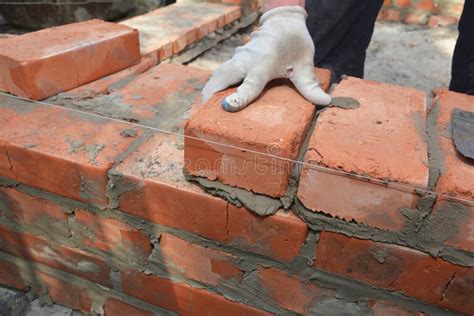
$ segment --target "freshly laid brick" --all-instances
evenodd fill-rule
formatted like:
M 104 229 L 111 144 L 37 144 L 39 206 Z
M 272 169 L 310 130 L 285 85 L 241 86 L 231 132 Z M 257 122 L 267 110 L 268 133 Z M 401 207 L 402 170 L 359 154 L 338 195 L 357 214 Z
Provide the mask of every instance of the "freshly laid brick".
M 151 58 L 142 58 L 142 60 L 137 64 L 110 75 L 89 83 L 63 93 L 59 97 L 63 97 L 68 99 L 72 99 L 76 98 L 80 99 L 85 98 L 92 98 L 104 94 L 108 94 L 123 87 L 125 85 L 132 81 L 140 74 L 146 71 L 156 65 L 156 61 Z
M 112 218 L 105 218 L 97 216 L 89 212 L 82 210 L 75 210 L 75 217 L 78 223 L 82 224 L 82 228 L 78 233 L 83 237 L 84 243 L 88 246 L 93 247 L 108 252 L 112 252 L 123 257 L 131 257 L 134 259 L 138 256 L 142 258 L 147 258 L 151 253 L 152 249 L 150 239 L 144 233 L 129 225 Z
M 432 13 L 436 11 L 436 7 L 435 0 L 420 0 L 416 3 L 415 7 L 416 9 L 424 11 L 428 11 L 428 12 Z
M 19 96 L 38 100 L 46 98 L 59 92 L 66 91 L 133 65 L 141 59 L 139 45 L 138 32 L 125 26 L 98 20 L 91 20 L 84 22 L 76 23 L 42 30 L 0 40 L 0 70 L 2 74 L 0 81 L 0 89 Z
M 454 108 L 458 108 L 465 111 L 474 111 L 474 96 L 472 96 L 444 90 L 439 92 L 434 102 L 432 110 L 437 117 L 437 139 L 442 151 L 443 163 L 441 174 L 436 189 L 438 193 L 469 200 L 474 201 L 474 169 L 473 165 L 459 155 L 452 139 L 451 122 L 451 115 Z
M 79 310 L 85 313 L 91 312 L 92 303 L 87 291 L 79 286 L 69 283 L 57 278 L 43 273 L 35 270 L 35 275 L 44 283 L 53 302 L 63 305 L 75 310 Z
M 107 263 L 104 259 L 88 253 L 76 248 L 72 248 L 54 243 L 28 233 L 22 233 L 11 230 L 3 226 L 0 226 L 0 248 L 1 250 L 16 256 L 41 263 L 102 284 L 107 286 L 110 285 L 109 275 L 109 269 Z
M 185 134 L 191 138 L 185 138 L 185 152 L 186 168 L 192 175 L 205 177 L 211 180 L 218 180 L 223 183 L 274 197 L 282 197 L 287 190 L 289 179 L 293 169 L 293 164 L 287 159 L 296 159 L 301 145 L 305 137 L 314 115 L 316 107 L 301 96 L 288 80 L 279 80 L 269 83 L 258 99 L 242 111 L 234 113 L 225 112 L 221 106 L 222 99 L 235 91 L 235 87 L 216 94 L 194 114 L 185 127 Z M 278 159 L 267 155 L 277 156 L 287 160 Z
M 198 289 L 182 283 L 178 283 L 156 276 L 148 275 L 138 272 L 128 271 L 121 274 L 122 288 L 125 293 L 155 305 L 175 312 L 181 315 L 270 315 L 270 314 L 252 307 L 228 300 L 222 296 L 209 292 L 203 289 Z
M 117 299 L 111 298 L 106 301 L 104 305 L 105 316 L 154 316 L 155 314 L 153 313 L 128 304 L 121 301 Z
M 116 122 L 105 119 L 50 106 L 36 104 L 14 99 L 4 96 L 0 96 L 0 115 L 5 123 L 0 126 L 0 145 L 4 144 L 0 153 L 0 175 L 44 190 L 77 200 L 92 203 L 99 206 L 105 206 L 109 203 L 106 196 L 107 172 L 112 166 L 116 157 L 124 152 L 135 139 L 121 136 L 124 130 L 130 129 L 130 125 Z M 137 135 L 141 134 L 141 130 L 136 130 Z
M 308 231 L 307 225 L 300 219 L 291 213 L 287 213 L 283 211 L 279 211 L 275 214 L 271 216 L 263 218 L 243 208 L 238 208 L 229 204 L 228 215 L 228 243 L 240 249 L 264 255 L 279 260 L 288 262 L 294 259 L 299 253 L 305 241 Z
M 27 286 L 24 282 L 21 275 L 20 271 L 17 266 L 12 263 L 8 261 L 0 260 L 0 284 L 6 286 L 12 287 L 21 290 L 26 290 Z
M 433 304 L 443 306 L 461 312 L 472 314 L 474 310 L 471 299 L 474 294 L 474 269 L 458 266 L 443 260 L 434 258 L 427 254 L 401 246 L 348 237 L 340 234 L 328 232 L 322 232 L 318 243 L 315 266 L 326 271 L 336 273 L 379 287 L 388 289 L 392 291 L 400 291 L 411 297 Z M 459 302 L 468 303 L 463 305 Z
M 312 313 L 307 308 L 311 305 L 329 298 L 333 298 L 336 296 L 336 292 L 332 290 L 321 288 L 313 284 L 305 283 L 297 277 L 289 275 L 281 271 L 274 268 L 260 268 L 258 275 L 259 284 L 268 297 L 275 301 L 277 305 L 281 306 L 296 313 L 308 315 Z
M 436 192 L 440 195 L 431 216 L 449 216 L 450 208 L 455 204 L 459 204 L 458 209 L 463 209 L 462 213 L 458 213 L 451 223 L 445 223 L 448 225 L 453 225 L 457 227 L 457 234 L 448 239 L 446 244 L 469 251 L 474 251 L 474 168 L 473 164 L 465 159 L 458 153 L 456 148 L 452 139 L 451 122 L 451 115 L 454 108 L 458 108 L 467 111 L 474 111 L 474 96 L 472 96 L 443 90 L 438 92 L 429 116 L 434 115 L 437 124 L 435 130 L 430 130 L 429 133 L 436 133 L 436 139 L 440 148 L 441 161 L 440 170 L 440 175 L 436 188 Z
M 143 55 L 150 56 L 159 61 L 167 58 L 181 51 L 187 46 L 215 30 L 240 18 L 240 8 L 236 6 L 229 6 L 211 3 L 176 3 L 121 22 L 120 24 L 138 29 L 140 34 L 140 42 L 141 50 Z
M 29 226 L 27 227 L 37 229 L 43 233 L 52 236 L 68 237 L 70 234 L 69 226 L 67 221 L 68 217 L 66 210 L 57 204 L 41 198 L 28 195 L 12 188 L 0 188 L 0 212 L 6 217 L 19 224 Z
M 428 184 L 427 146 L 424 140 L 426 114 L 425 109 L 425 94 L 414 89 L 352 78 L 348 78 L 340 83 L 333 92 L 333 97 L 352 97 L 360 103 L 360 108 L 350 110 L 331 108 L 321 113 L 310 141 L 298 189 L 298 197 L 305 206 L 313 211 L 320 211 L 348 221 L 352 220 L 383 229 L 400 230 L 406 220 L 400 209 L 415 207 L 419 197 L 411 190 L 417 188 L 426 189 Z M 383 185 L 319 169 L 328 168 L 362 176 L 366 176 L 384 181 L 388 185 Z M 405 185 L 408 189 L 394 188 L 390 183 Z
M 244 273 L 230 261 L 233 256 L 220 251 L 215 250 L 191 243 L 169 234 L 162 234 L 160 240 L 159 255 L 168 268 L 167 270 L 180 273 L 189 278 L 197 280 L 206 283 L 216 285 L 226 280 L 233 278 L 241 279 Z
M 241 249 L 271 257 L 279 260 L 290 261 L 297 256 L 307 234 L 307 225 L 294 215 L 287 214 L 281 211 L 272 216 L 261 218 L 244 208 L 237 208 L 220 199 L 203 192 L 198 186 L 185 180 L 182 171 L 184 163 L 183 159 L 182 138 L 174 135 L 155 134 L 118 165 L 114 172 L 119 175 L 112 183 L 122 191 L 118 198 L 118 208 L 122 211 L 151 221 L 162 225 L 180 229 L 224 243 L 227 243 Z

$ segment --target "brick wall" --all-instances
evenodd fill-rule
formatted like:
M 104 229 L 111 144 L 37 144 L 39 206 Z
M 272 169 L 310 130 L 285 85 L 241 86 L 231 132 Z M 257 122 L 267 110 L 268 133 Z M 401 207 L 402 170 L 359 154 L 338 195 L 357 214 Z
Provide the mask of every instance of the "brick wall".
M 379 15 L 379 20 L 395 22 L 403 22 L 408 24 L 429 25 L 430 27 L 445 26 L 452 25 L 457 23 L 462 12 L 464 0 L 385 0 L 383 7 Z
M 139 64 L 48 99 L 46 105 L 0 95 L 0 180 L 0 284 L 37 294 L 44 301 L 53 301 L 87 313 L 114 315 L 240 315 L 349 314 L 400 315 L 474 313 L 474 246 L 473 241 L 474 205 L 474 168 L 456 153 L 450 132 L 450 115 L 453 108 L 472 109 L 473 97 L 439 89 L 427 111 L 425 93 L 409 88 L 352 78 L 345 79 L 331 92 L 334 97 L 350 97 L 359 104 L 352 109 L 330 108 L 320 112 L 300 96 L 285 79 L 269 84 L 260 98 L 244 111 L 232 114 L 222 111 L 219 100 L 235 88 L 220 92 L 207 103 L 200 106 L 199 95 L 211 72 L 179 64 L 157 64 L 156 55 L 144 57 Z M 315 69 L 322 87 L 328 91 L 330 74 L 327 70 Z M 212 20 L 226 22 L 227 8 L 216 17 L 216 5 L 210 5 Z M 195 21 L 192 14 L 179 8 L 180 15 Z M 177 29 L 189 34 L 189 26 L 176 25 Z

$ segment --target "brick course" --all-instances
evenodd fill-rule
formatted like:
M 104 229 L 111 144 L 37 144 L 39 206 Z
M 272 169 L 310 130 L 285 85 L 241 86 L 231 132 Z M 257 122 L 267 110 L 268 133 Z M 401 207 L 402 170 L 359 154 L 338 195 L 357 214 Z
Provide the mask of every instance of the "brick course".
M 336 273 L 393 291 L 400 291 L 411 297 L 433 304 L 438 304 L 460 312 L 469 313 L 474 312 L 474 307 L 471 303 L 463 304 L 457 304 L 461 302 L 465 303 L 469 301 L 468 297 L 474 296 L 474 284 L 471 280 L 474 276 L 474 269 L 457 266 L 446 261 L 433 258 L 429 255 L 406 247 L 353 238 L 336 233 L 322 232 L 317 249 L 315 266 L 327 271 Z M 447 293 L 452 294 L 447 298 Z
M 138 298 L 142 300 L 178 313 L 181 315 L 241 315 L 245 314 L 260 315 L 270 315 L 269 313 L 235 302 L 230 301 L 219 295 L 214 294 L 205 290 L 199 289 L 180 283 L 176 283 L 158 276 L 146 275 L 137 272 L 129 271 L 121 274 L 122 286 L 125 293 Z
M 134 139 L 121 136 L 121 132 L 130 128 L 128 124 L 115 122 L 53 107 L 35 104 L 0 96 L 0 115 L 5 119 L 4 123 L 0 128 L 0 141 L 4 144 L 0 162 L 0 176 L 4 176 L 41 189 L 81 201 L 90 202 L 99 206 L 105 206 L 109 203 L 106 196 L 107 172 L 112 166 L 116 157 L 127 149 Z M 137 129 L 137 134 L 140 135 L 141 131 Z
M 428 25 L 431 27 L 446 26 L 458 23 L 461 14 L 464 0 L 386 0 L 379 15 L 379 20 L 383 20 L 393 22 L 403 22 L 409 24 Z
M 227 6 L 219 4 L 203 3 L 177 3 L 150 12 L 146 14 L 131 18 L 119 23 L 137 29 L 138 29 L 140 34 L 140 43 L 142 54 L 153 58 L 159 61 L 167 58 L 174 54 L 181 52 L 184 48 L 193 43 L 207 34 L 214 32 L 217 28 L 221 28 L 230 23 L 240 18 L 240 8 L 235 6 Z
M 0 225 L 0 250 L 25 259 L 38 262 L 77 275 L 104 285 L 110 285 L 109 274 L 109 268 L 105 259 L 78 249 L 54 243 L 43 238 L 27 233 L 23 233 L 17 232 Z

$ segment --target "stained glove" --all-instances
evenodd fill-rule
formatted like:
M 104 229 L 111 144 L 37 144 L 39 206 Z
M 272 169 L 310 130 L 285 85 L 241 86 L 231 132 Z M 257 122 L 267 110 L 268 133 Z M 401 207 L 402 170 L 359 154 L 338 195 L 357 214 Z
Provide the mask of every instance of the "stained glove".
M 251 34 L 251 40 L 244 46 L 238 47 L 232 59 L 219 66 L 214 72 L 202 92 L 204 101 L 206 101 L 216 92 L 243 81 L 235 93 L 228 96 L 222 101 L 222 106 L 226 111 L 235 112 L 243 109 L 261 93 L 268 81 L 278 78 L 289 78 L 301 94 L 312 103 L 320 105 L 327 105 L 331 103 L 331 97 L 322 90 L 315 76 L 313 59 L 315 50 L 314 45 L 306 26 L 306 11 L 300 6 L 283 6 L 271 10 L 263 14 L 260 20 L 261 28 Z

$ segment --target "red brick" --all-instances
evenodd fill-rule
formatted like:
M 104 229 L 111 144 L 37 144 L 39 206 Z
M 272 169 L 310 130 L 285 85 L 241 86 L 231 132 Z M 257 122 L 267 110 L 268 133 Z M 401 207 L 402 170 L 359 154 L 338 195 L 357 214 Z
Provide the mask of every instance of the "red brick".
M 229 205 L 228 228 L 228 242 L 243 250 L 264 255 L 275 259 L 289 262 L 298 255 L 307 235 L 308 229 L 306 224 L 301 220 L 291 213 L 287 213 L 280 211 L 274 215 L 262 218 L 243 208 L 239 208 Z
M 432 216 L 444 215 L 443 213 L 448 211 L 446 202 L 452 201 L 460 204 L 466 211 L 465 218 L 449 224 L 458 226 L 458 233 L 447 241 L 447 244 L 469 251 L 474 251 L 474 170 L 473 166 L 460 157 L 453 142 L 451 132 L 451 114 L 453 109 L 457 108 L 471 112 L 473 108 L 474 96 L 466 95 L 445 90 L 440 90 L 436 97 L 430 115 L 437 115 L 437 130 L 432 132 L 437 132 L 437 140 L 441 150 L 442 160 L 441 173 L 436 188 L 436 192 L 440 194 Z M 462 200 L 455 200 L 452 198 L 458 198 Z
M 187 277 L 199 281 L 216 285 L 228 279 L 235 278 L 241 279 L 243 276 L 243 272 L 231 262 L 232 256 L 223 252 L 200 246 L 183 240 L 170 234 L 161 234 L 159 253 L 165 264 L 168 267 L 167 270 L 183 274 Z
M 387 9 L 382 11 L 382 20 L 393 22 L 399 22 L 401 19 L 401 13 L 399 10 L 391 9 Z
M 135 316 L 151 316 L 156 315 L 153 313 L 128 304 L 121 301 L 117 299 L 111 298 L 106 301 L 104 305 L 105 316 L 128 316 L 132 315 Z
M 192 315 L 207 315 L 211 316 L 213 315 L 220 316 L 218 315 L 235 316 L 247 315 L 258 316 L 267 316 L 274 315 L 258 309 L 241 303 L 229 301 L 223 297 L 204 290 L 191 289 L 190 298 L 192 309 Z M 185 313 L 185 315 L 189 315 L 189 313 Z
M 181 315 L 265 315 L 270 315 L 270 314 L 246 305 L 239 303 L 230 301 L 219 295 L 207 291 L 203 289 L 198 289 L 182 283 L 175 283 L 170 280 L 158 277 L 135 272 L 122 272 L 122 287 L 125 293 L 160 307 L 176 312 Z
M 21 290 L 26 290 L 27 286 L 24 282 L 18 267 L 8 261 L 0 260 L 0 284 L 11 287 Z
M 196 176 L 206 177 L 211 180 L 218 180 L 228 185 L 235 186 L 274 197 L 280 197 L 284 195 L 288 187 L 288 182 L 294 165 L 286 160 L 265 156 L 269 154 L 286 159 L 296 159 L 301 144 L 305 136 L 315 112 L 315 106 L 303 98 L 287 80 L 278 80 L 268 84 L 266 89 L 262 93 L 259 98 L 242 111 L 235 113 L 229 113 L 223 110 L 220 103 L 224 97 L 234 92 L 236 88 L 231 88 L 216 94 L 194 114 L 185 127 L 185 134 L 191 138 L 185 138 L 185 158 L 187 171 Z M 324 80 L 329 80 L 328 72 L 318 71 L 322 76 Z
M 312 312 L 307 310 L 307 307 L 319 301 L 321 301 L 327 298 L 333 298 L 336 296 L 336 292 L 332 290 L 321 288 L 313 284 L 305 283 L 298 278 L 287 274 L 274 268 L 260 268 L 258 276 L 259 284 L 269 297 L 282 307 L 300 314 L 307 314 Z
M 92 98 L 104 94 L 108 94 L 116 90 L 117 90 L 116 86 L 120 87 L 127 82 L 133 79 L 142 73 L 154 66 L 158 61 L 151 58 L 143 58 L 139 63 L 116 73 L 110 75 L 68 91 L 63 94 L 66 98 Z
M 272 216 L 262 218 L 243 208 L 237 208 L 230 205 L 225 201 L 205 193 L 196 185 L 185 180 L 182 173 L 183 161 L 182 139 L 173 135 L 155 134 L 118 165 L 115 171 L 123 176 L 116 182 L 116 186 L 129 185 L 131 190 L 122 193 L 119 198 L 119 207 L 121 211 L 143 218 L 162 225 L 180 229 L 224 243 L 228 243 L 244 250 L 260 254 L 284 261 L 290 261 L 298 254 L 307 234 L 307 225 L 295 216 L 279 212 Z
M 217 25 L 221 27 L 232 22 L 240 17 L 240 8 L 235 6 L 228 6 L 220 4 L 210 3 L 176 3 L 121 22 L 121 24 L 129 26 L 138 29 L 140 33 L 140 43 L 142 54 L 160 58 L 162 60 L 170 56 L 170 53 L 178 53 L 191 44 L 209 32 L 214 32 Z M 207 27 L 207 31 L 203 30 Z
M 17 223 L 34 227 L 46 233 L 58 233 L 66 237 L 71 233 L 67 222 L 68 216 L 65 209 L 54 203 L 38 197 L 31 196 L 11 188 L 0 188 L 0 200 L 6 204 L 6 209 L 3 210 L 5 215 Z M 0 202 L 0 211 L 2 211 L 2 207 Z
M 434 100 L 434 106 L 431 110 L 440 110 L 437 119 L 437 138 L 444 156 L 444 167 L 445 171 L 440 176 L 436 189 L 438 193 L 466 199 L 472 201 L 474 198 L 474 168 L 459 157 L 453 142 L 451 132 L 451 113 L 454 108 L 458 108 L 462 110 L 469 111 L 473 111 L 474 96 L 471 96 L 445 90 L 441 90 Z
M 391 6 L 392 4 L 392 0 L 384 0 L 383 6 Z
M 87 291 L 84 289 L 71 283 L 66 282 L 55 277 L 36 271 L 35 274 L 46 286 L 48 290 L 48 293 L 53 301 L 54 302 L 68 307 L 75 310 L 79 310 L 86 313 L 91 311 L 92 304 Z
M 474 269 L 461 267 L 440 259 L 436 259 L 422 252 L 401 246 L 353 238 L 331 232 L 322 232 L 318 246 L 315 266 L 324 270 L 343 275 L 379 287 L 388 289 L 392 291 L 400 291 L 411 297 L 433 304 L 441 304 L 442 300 L 446 299 L 447 291 L 452 285 L 451 295 L 444 304 L 454 310 L 464 312 L 469 311 L 474 312 L 469 306 L 462 306 L 455 303 L 467 300 L 467 297 L 472 297 L 474 293 L 474 285 L 472 281 L 474 276 Z M 456 282 L 463 285 L 457 288 L 452 279 L 460 274 L 460 279 Z M 453 296 L 462 288 L 463 296 L 458 298 Z
M 4 143 L 3 150 L 0 154 L 4 156 L 0 161 L 0 175 L 63 196 L 86 202 L 90 202 L 99 206 L 106 206 L 108 202 L 106 195 L 106 187 L 108 179 L 107 172 L 112 166 L 116 157 L 125 151 L 133 141 L 133 138 L 123 138 L 120 133 L 124 130 L 130 128 L 129 124 L 124 124 L 65 110 L 60 108 L 30 103 L 1 96 L 0 101 L 0 116 L 5 120 L 0 129 L 0 143 Z M 141 134 L 140 129 L 137 134 Z
M 135 152 L 126 158 L 115 170 L 123 176 L 115 185 L 127 184 L 131 185 L 130 190 L 121 194 L 119 198 L 119 207 L 121 211 L 143 218 L 162 225 L 180 229 L 218 241 L 224 241 L 226 237 L 226 231 L 227 203 L 203 192 L 199 187 L 186 181 L 182 173 L 183 160 L 182 155 L 182 150 L 178 149 L 182 144 L 181 138 L 173 135 L 155 134 L 146 142 L 137 148 Z
M 298 190 L 298 197 L 305 206 L 314 211 L 320 211 L 348 221 L 352 220 L 379 228 L 394 230 L 401 229 L 406 220 L 401 212 L 401 208 L 414 208 L 419 198 L 411 188 L 427 189 L 428 177 L 427 149 L 424 139 L 426 114 L 425 109 L 425 94 L 414 89 L 351 78 L 341 81 L 333 93 L 334 97 L 352 97 L 359 101 L 360 108 L 349 110 L 331 108 L 320 114 L 308 148 Z M 386 185 L 343 175 L 322 168 L 326 168 L 385 181 Z M 401 189 L 398 185 L 402 185 L 409 188 Z
M 151 253 L 152 249 L 150 239 L 143 233 L 130 225 L 121 222 L 112 218 L 105 218 L 97 216 L 89 212 L 82 210 L 75 210 L 75 217 L 78 222 L 83 225 L 82 229 L 79 233 L 83 238 L 85 244 L 92 247 L 108 252 L 112 252 L 126 257 L 133 256 L 138 256 L 146 259 Z
M 388 315 L 399 316 L 411 316 L 424 315 L 421 313 L 415 312 L 408 310 L 401 306 L 391 303 L 384 301 L 375 300 L 371 299 L 368 304 L 372 311 L 374 316 L 384 316 Z
M 11 254 L 28 260 L 32 260 L 76 275 L 102 284 L 107 286 L 110 285 L 109 276 L 109 269 L 106 261 L 94 255 L 85 252 L 79 249 L 71 248 L 48 241 L 40 237 L 32 235 L 28 233 L 21 233 L 13 231 L 0 225 L 0 249 Z
M 396 0 L 395 2 L 397 6 L 403 8 L 407 7 L 411 5 L 411 0 Z
M 433 15 L 429 18 L 428 25 L 430 28 L 441 27 L 439 26 L 443 27 L 457 24 L 459 20 L 457 17 L 449 16 L 445 16 Z
M 96 20 L 92 20 L 84 22 L 76 23 L 42 30 L 13 37 L 0 41 L 0 69 L 5 75 L 0 78 L 0 89 L 13 94 L 37 100 L 43 99 L 59 92 L 66 91 L 133 65 L 140 60 L 139 44 L 137 31 L 117 24 Z
M 417 4 L 415 6 L 416 9 L 425 11 L 429 11 L 430 13 L 434 13 L 436 10 L 435 0 L 419 0 Z

